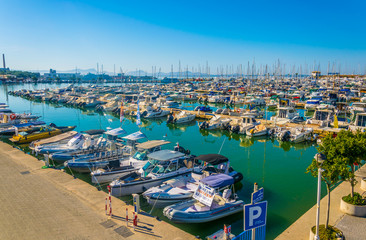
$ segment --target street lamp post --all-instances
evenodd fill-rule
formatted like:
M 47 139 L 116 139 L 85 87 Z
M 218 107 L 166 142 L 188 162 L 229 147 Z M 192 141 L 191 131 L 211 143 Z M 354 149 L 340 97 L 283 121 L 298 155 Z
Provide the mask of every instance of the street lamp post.
M 318 177 L 317 196 L 317 204 L 316 223 L 316 233 L 314 237 L 314 240 L 319 240 L 319 225 L 320 207 L 321 188 L 321 174 L 324 170 L 321 167 L 325 159 L 325 156 L 322 154 L 317 153 L 314 158 L 315 158 L 318 164 Z

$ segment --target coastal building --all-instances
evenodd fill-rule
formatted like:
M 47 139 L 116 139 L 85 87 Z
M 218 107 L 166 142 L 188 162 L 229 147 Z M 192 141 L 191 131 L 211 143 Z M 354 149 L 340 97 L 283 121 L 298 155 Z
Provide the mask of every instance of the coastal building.
M 76 79 L 80 79 L 81 77 L 80 73 L 57 73 L 56 70 L 52 69 L 50 69 L 49 73 L 44 73 L 43 77 L 48 80 L 67 80 Z
M 313 71 L 311 74 L 314 79 L 319 79 L 321 75 L 321 72 L 319 71 Z

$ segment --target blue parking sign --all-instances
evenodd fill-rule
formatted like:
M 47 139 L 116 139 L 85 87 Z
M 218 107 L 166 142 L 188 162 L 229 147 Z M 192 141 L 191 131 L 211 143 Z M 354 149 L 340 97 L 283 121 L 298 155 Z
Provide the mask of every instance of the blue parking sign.
M 266 201 L 265 201 L 257 203 L 244 205 L 244 229 L 245 231 L 256 228 L 266 225 L 267 209 L 268 202 Z

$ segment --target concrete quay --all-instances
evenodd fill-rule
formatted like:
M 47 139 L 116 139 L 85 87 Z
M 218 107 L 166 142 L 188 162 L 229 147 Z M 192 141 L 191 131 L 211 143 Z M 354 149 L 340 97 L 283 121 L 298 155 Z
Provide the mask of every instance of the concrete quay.
M 131 220 L 126 228 L 125 214 L 127 206 L 130 220 L 132 217 L 133 207 L 129 206 L 119 199 L 112 197 L 113 218 L 109 220 L 105 213 L 105 199 L 108 194 L 98 190 L 94 187 L 59 170 L 51 169 L 41 169 L 43 162 L 7 144 L 0 142 L 0 179 L 2 183 L 0 187 L 0 212 L 0 239 L 71 239 L 75 240 L 88 239 L 132 239 L 136 240 L 157 239 L 182 240 L 196 239 L 195 237 L 165 222 L 157 220 L 153 217 L 140 213 L 138 226 L 134 232 Z
M 346 240 L 366 240 L 366 218 L 351 216 L 340 211 L 340 206 L 341 198 L 349 194 L 351 190 L 350 184 L 347 182 L 343 182 L 331 192 L 330 215 L 329 224 L 336 227 L 342 231 Z M 316 205 L 315 205 L 304 214 L 294 223 L 276 238 L 276 240 L 309 240 L 310 228 L 316 224 Z M 360 187 L 360 180 L 362 177 L 366 177 L 366 164 L 356 172 L 356 177 L 358 182 L 355 188 L 355 192 L 359 192 L 362 195 L 364 191 Z M 327 203 L 326 195 L 321 201 L 320 208 L 320 224 L 324 224 L 325 222 Z

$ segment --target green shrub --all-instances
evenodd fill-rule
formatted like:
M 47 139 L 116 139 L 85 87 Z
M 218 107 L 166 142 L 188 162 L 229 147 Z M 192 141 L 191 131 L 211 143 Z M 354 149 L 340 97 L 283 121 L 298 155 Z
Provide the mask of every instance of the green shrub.
M 328 226 L 327 230 L 326 228 L 325 230 L 325 225 L 320 225 L 319 228 L 319 239 L 322 240 L 337 240 L 339 236 L 340 237 L 343 236 L 342 232 L 338 229 L 332 226 Z M 315 235 L 316 231 L 316 226 L 313 226 L 312 229 L 312 231 Z
M 366 199 L 362 197 L 359 193 L 356 192 L 355 191 L 353 199 L 351 196 L 351 194 L 348 195 L 343 197 L 342 199 L 346 202 L 353 205 L 366 205 Z

